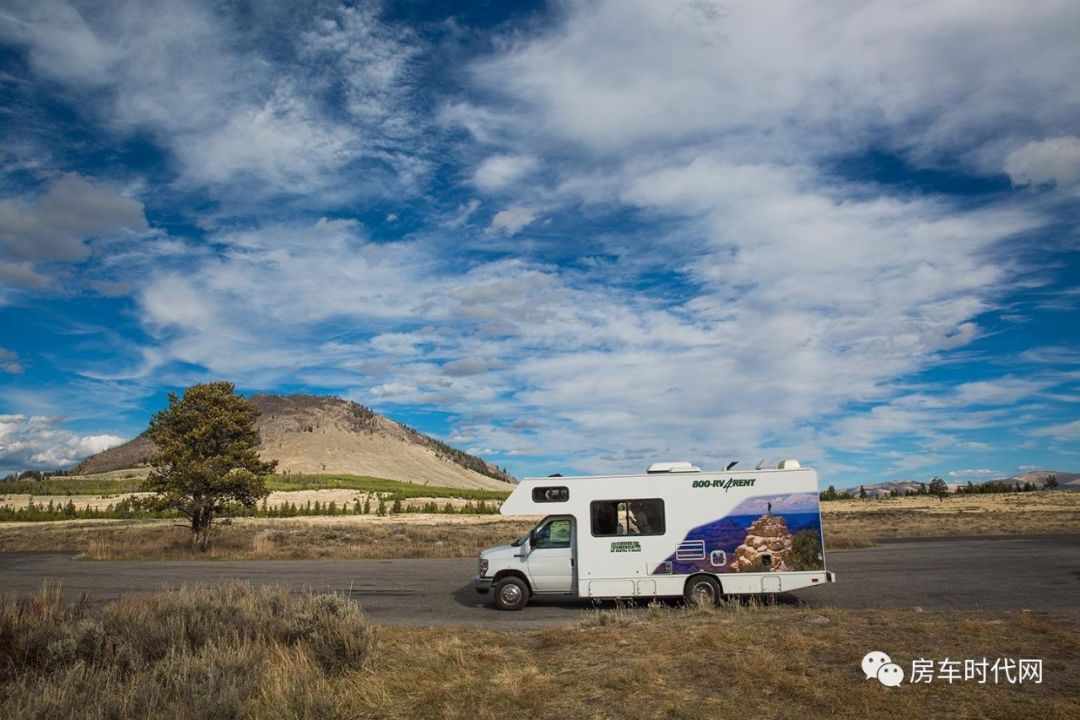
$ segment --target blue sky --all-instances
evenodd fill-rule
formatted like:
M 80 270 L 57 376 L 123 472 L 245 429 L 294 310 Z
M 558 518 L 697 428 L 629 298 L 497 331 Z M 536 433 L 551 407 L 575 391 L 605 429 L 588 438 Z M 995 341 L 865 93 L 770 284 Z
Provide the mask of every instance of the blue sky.
M 1080 468 L 1080 243 L 1077 232 L 1080 204 L 1080 7 L 1074 2 L 637 2 L 473 3 L 71 2 L 15 0 L 0 13 L 0 470 L 61 467 L 139 432 L 170 391 L 211 379 L 230 379 L 244 392 L 310 392 L 351 398 L 501 464 L 516 474 L 638 471 L 653 460 L 686 459 L 705 467 L 797 456 L 837 486 L 896 479 L 985 479 L 1033 468 Z

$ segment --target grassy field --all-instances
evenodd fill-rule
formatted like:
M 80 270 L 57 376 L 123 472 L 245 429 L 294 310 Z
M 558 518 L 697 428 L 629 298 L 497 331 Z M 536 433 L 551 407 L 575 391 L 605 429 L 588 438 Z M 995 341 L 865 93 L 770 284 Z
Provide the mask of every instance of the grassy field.
M 457 498 L 469 500 L 503 500 L 509 495 L 509 491 L 496 491 L 475 489 L 446 488 L 417 483 L 407 483 L 378 478 L 343 475 L 303 475 L 291 474 L 287 476 L 275 476 L 266 483 L 271 491 L 296 491 L 326 489 L 339 489 L 385 494 L 392 499 L 397 498 L 404 500 L 419 498 Z
M 170 520 L 61 521 L 42 523 L 0 523 L 0 551 L 33 550 L 68 550 L 88 559 L 248 559 L 473 557 L 480 550 L 518 538 L 533 524 L 531 520 L 488 515 L 472 516 L 415 514 L 380 517 L 371 515 L 261 519 L 236 518 L 218 527 L 209 553 L 192 552 L 187 529 Z M 916 497 L 822 503 L 822 516 L 828 550 L 872 546 L 877 539 L 931 536 L 1080 533 L 1080 493 L 1055 492 L 957 497 L 940 502 L 935 498 Z
M 942 536 L 969 536 L 1015 534 L 1065 534 L 1080 533 L 1080 492 L 1055 491 L 1018 493 L 949 496 L 940 501 L 933 496 L 913 496 L 864 500 L 844 500 L 821 503 L 822 519 L 826 534 L 826 546 L 834 549 L 869 546 L 879 539 Z
M 29 601 L 5 600 L 0 606 L 0 715 L 15 720 L 41 717 L 448 718 L 577 718 L 602 719 L 751 717 L 770 718 L 830 717 L 834 720 L 909 718 L 1074 718 L 1080 715 L 1080 617 L 1076 612 L 1044 617 L 1025 613 L 963 614 L 890 610 L 861 613 L 736 603 L 715 609 L 652 606 L 645 612 L 591 610 L 575 625 L 534 631 L 480 631 L 449 628 L 369 627 L 356 604 L 333 596 L 296 596 L 279 589 L 230 585 L 127 598 L 93 613 L 81 606 L 63 606 L 52 592 Z M 860 673 L 859 660 L 870 650 L 886 651 L 908 674 L 913 659 L 1042 658 L 1043 683 L 944 682 L 886 687 Z
M 387 495 L 390 499 L 433 498 L 459 498 L 469 500 L 501 500 L 506 498 L 510 491 L 480 490 L 438 487 L 421 483 L 408 483 L 366 476 L 319 474 L 305 475 L 297 474 L 271 476 L 266 485 L 272 491 L 297 491 L 327 489 L 353 490 L 368 494 L 378 493 Z M 54 477 L 38 481 L 30 480 L 0 483 L 0 497 L 11 495 L 30 495 L 48 501 L 50 496 L 75 496 L 96 496 L 115 497 L 123 494 L 138 492 L 147 472 L 146 468 L 127 471 L 117 471 L 90 476 Z

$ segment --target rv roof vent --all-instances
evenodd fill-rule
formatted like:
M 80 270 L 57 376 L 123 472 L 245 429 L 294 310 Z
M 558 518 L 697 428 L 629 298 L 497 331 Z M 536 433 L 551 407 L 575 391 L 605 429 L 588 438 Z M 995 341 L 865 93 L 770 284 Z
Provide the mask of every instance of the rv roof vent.
M 678 462 L 662 462 L 654 463 L 648 467 L 647 471 L 649 474 L 662 473 L 683 473 L 700 472 L 700 468 L 697 467 L 688 462 L 682 461 Z
M 785 459 L 780 461 L 777 468 L 783 470 L 788 469 L 799 469 L 801 466 L 798 460 L 794 459 Z

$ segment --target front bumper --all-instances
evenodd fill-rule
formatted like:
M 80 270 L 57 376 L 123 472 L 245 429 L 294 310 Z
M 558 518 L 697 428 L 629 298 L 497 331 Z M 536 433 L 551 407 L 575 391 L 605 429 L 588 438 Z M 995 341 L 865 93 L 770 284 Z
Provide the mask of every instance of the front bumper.
M 481 576 L 476 576 L 474 579 L 473 586 L 475 591 L 480 594 L 485 594 L 489 593 L 493 583 L 493 578 Z

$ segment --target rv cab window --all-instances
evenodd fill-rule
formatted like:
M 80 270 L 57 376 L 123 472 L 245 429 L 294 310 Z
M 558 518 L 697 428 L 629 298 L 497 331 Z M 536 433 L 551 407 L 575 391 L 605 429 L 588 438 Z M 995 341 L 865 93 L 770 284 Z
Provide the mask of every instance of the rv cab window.
M 663 535 L 665 531 L 664 503 L 662 499 L 636 499 L 634 500 L 609 500 L 593 501 L 590 506 L 592 535 L 599 537 L 621 535 Z
M 535 549 L 548 548 L 568 548 L 571 544 L 572 521 L 568 518 L 557 518 L 543 525 L 537 532 Z

